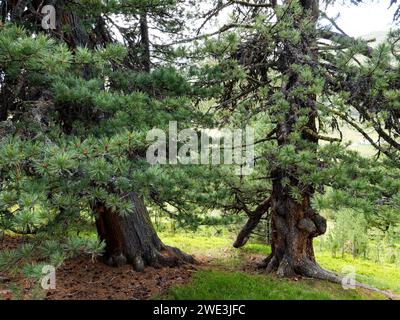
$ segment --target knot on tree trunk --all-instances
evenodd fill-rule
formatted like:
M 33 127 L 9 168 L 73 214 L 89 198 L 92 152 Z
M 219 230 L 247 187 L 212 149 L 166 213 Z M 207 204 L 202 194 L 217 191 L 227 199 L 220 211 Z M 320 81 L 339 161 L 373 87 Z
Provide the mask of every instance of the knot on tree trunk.
M 303 231 L 314 237 L 324 234 L 326 232 L 327 226 L 326 219 L 320 215 L 316 214 L 316 215 L 310 218 L 304 218 L 299 221 L 297 226 L 299 230 Z
M 315 234 L 317 230 L 317 228 L 313 221 L 311 219 L 307 218 L 304 218 L 299 221 L 298 226 L 299 230 L 305 231 L 306 232 L 310 234 Z
M 316 214 L 313 218 L 314 223 L 317 228 L 318 234 L 319 235 L 325 234 L 325 233 L 327 229 L 327 223 L 326 219 L 322 216 L 318 214 Z
M 327 224 L 326 220 L 323 216 L 319 215 L 317 211 L 312 208 L 308 208 L 306 218 L 300 220 L 298 224 L 298 228 L 301 230 L 308 231 L 308 233 L 314 237 L 321 235 L 326 233 L 327 228 Z

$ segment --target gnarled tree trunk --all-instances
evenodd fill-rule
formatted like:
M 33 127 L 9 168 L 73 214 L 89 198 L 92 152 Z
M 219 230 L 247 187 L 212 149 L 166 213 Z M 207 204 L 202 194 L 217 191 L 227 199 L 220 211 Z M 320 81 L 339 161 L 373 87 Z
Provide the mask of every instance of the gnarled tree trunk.
M 106 245 L 106 250 L 104 258 L 106 263 L 113 266 L 120 266 L 128 263 L 132 264 L 135 269 L 139 271 L 143 270 L 145 266 L 161 267 L 164 266 L 175 266 L 186 262 L 190 263 L 194 262 L 192 256 L 185 254 L 178 249 L 166 245 L 162 243 L 153 227 L 143 200 L 134 191 L 128 195 L 134 205 L 134 209 L 132 213 L 128 215 L 123 215 L 113 212 L 102 203 L 98 203 L 93 209 L 97 216 L 96 224 L 98 233 L 101 240 L 105 241 Z
M 123 216 L 111 211 L 103 204 L 99 204 L 93 209 L 97 214 L 96 226 L 100 239 L 105 241 L 106 245 L 105 260 L 106 263 L 113 266 L 120 266 L 126 263 L 132 264 L 135 269 L 139 271 L 143 270 L 145 266 L 161 267 L 164 266 L 175 266 L 186 262 L 193 263 L 194 261 L 193 257 L 184 253 L 176 248 L 165 245 L 159 238 L 153 226 L 142 198 L 134 192 L 130 192 L 129 197 L 134 206 L 133 212 L 127 216 Z M 150 72 L 151 65 L 150 54 L 149 29 L 147 19 L 147 13 L 145 12 L 140 15 L 140 27 L 142 52 L 141 59 L 143 70 L 145 72 Z
M 279 276 L 290 277 L 301 275 L 312 277 L 322 277 L 326 278 L 334 275 L 321 269 L 316 262 L 313 247 L 313 238 L 325 233 L 326 229 L 326 220 L 310 207 L 310 195 L 304 195 L 301 203 L 296 202 L 289 193 L 289 187 L 283 187 L 280 179 L 276 179 L 273 184 L 273 191 L 271 197 L 272 223 L 272 253 L 263 263 L 262 267 L 265 267 L 267 272 L 276 272 Z

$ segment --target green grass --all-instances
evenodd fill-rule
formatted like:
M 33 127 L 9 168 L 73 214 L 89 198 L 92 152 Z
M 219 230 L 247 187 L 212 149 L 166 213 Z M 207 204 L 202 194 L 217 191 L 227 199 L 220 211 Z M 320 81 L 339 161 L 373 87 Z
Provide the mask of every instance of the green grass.
M 351 144 L 349 147 L 349 149 L 359 152 L 362 156 L 367 157 L 371 157 L 376 154 L 376 150 L 374 148 L 371 144 L 367 142 L 363 135 L 350 126 L 344 123 L 341 123 L 341 130 L 343 137 L 343 142 L 346 143 L 350 142 Z M 376 141 L 378 137 L 376 133 L 372 129 L 364 128 L 365 131 L 369 133 L 373 140 Z M 337 131 L 333 134 L 328 134 L 333 137 L 340 138 L 340 135 Z M 321 145 L 329 143 L 325 141 L 321 141 Z
M 228 268 L 236 268 L 242 264 L 243 260 L 240 255 L 240 251 L 233 248 L 232 245 L 233 241 L 227 237 L 204 236 L 193 234 L 173 234 L 175 235 L 161 233 L 161 238 L 166 244 L 177 247 L 186 252 L 198 257 L 206 257 L 210 259 L 208 262 L 212 265 L 217 266 L 222 266 Z
M 172 235 L 167 233 L 160 233 L 161 239 L 166 243 L 172 246 L 177 246 L 184 251 L 189 251 L 193 254 L 200 254 L 213 255 L 220 252 L 222 250 L 229 247 L 232 243 L 228 237 L 221 237 L 209 236 L 197 235 L 193 233 L 181 233 Z
M 337 272 L 342 272 L 343 268 L 347 266 L 351 266 L 355 268 L 356 276 L 357 280 L 383 290 L 390 290 L 400 295 L 400 267 L 393 264 L 383 263 L 376 263 L 372 261 L 363 259 L 355 259 L 349 256 L 341 257 L 332 257 L 330 253 L 324 252 L 317 252 L 317 259 L 320 265 L 325 268 Z
M 316 251 L 316 256 L 318 263 L 324 268 L 339 273 L 346 272 L 345 268 L 350 266 L 354 268 L 356 275 L 356 279 L 361 282 L 383 290 L 390 290 L 400 295 L 400 268 L 394 264 L 382 263 L 376 263 L 370 260 L 354 258 L 348 255 L 344 257 L 333 257 L 329 252 L 320 252 Z M 270 247 L 262 244 L 250 244 L 241 249 L 246 252 L 267 255 L 271 252 Z
M 269 246 L 261 244 L 255 243 L 251 243 L 247 244 L 243 247 L 239 249 L 243 252 L 244 252 L 263 255 L 268 255 L 271 253 L 271 249 Z
M 297 281 L 285 279 L 280 279 L 270 276 L 242 273 L 244 272 L 230 272 L 206 270 L 202 270 L 195 273 L 194 277 L 190 283 L 186 285 L 171 288 L 167 294 L 163 299 L 180 300 L 216 300 L 220 299 L 225 300 L 349 300 L 376 299 L 383 298 L 379 295 L 367 295 L 357 290 L 345 290 L 339 285 L 331 283 L 312 280 L 302 281 Z
M 254 243 L 248 243 L 243 248 L 237 249 L 232 247 L 233 240 L 228 237 L 203 236 L 194 234 L 160 234 L 165 243 L 175 246 L 198 257 L 207 258 L 210 265 L 225 270 L 220 272 L 212 271 L 201 271 L 196 273 L 193 282 L 186 286 L 171 289 L 167 297 L 174 299 L 286 299 L 347 299 L 368 298 L 372 293 L 364 294 L 354 290 L 343 290 L 341 286 L 324 282 L 309 282 L 304 280 L 296 282 L 266 276 L 254 275 L 237 272 L 246 260 L 244 259 L 246 255 L 267 256 L 271 251 L 270 246 Z M 363 259 L 354 259 L 350 256 L 340 257 L 333 257 L 327 252 L 316 252 L 317 260 L 322 267 L 336 272 L 341 273 L 345 267 L 351 266 L 355 268 L 357 280 L 383 290 L 389 290 L 400 295 L 400 268 L 394 264 L 378 263 Z M 258 283 L 262 287 L 257 287 Z M 378 297 L 374 294 L 373 298 Z

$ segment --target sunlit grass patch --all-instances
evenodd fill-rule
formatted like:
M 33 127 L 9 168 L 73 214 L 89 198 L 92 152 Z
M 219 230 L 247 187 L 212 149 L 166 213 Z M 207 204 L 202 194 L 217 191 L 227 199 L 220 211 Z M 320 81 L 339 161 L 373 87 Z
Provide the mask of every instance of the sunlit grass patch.
M 351 266 L 355 268 L 356 275 L 356 279 L 361 282 L 371 285 L 380 289 L 393 291 L 400 294 L 400 267 L 393 264 L 383 263 L 375 263 L 375 262 L 363 259 L 355 259 L 349 256 L 341 257 L 332 257 L 331 253 L 323 252 L 317 252 L 317 260 L 322 267 L 336 272 L 342 272 L 343 268 L 347 266 Z
M 200 253 L 203 254 L 211 253 L 231 246 L 231 242 L 229 238 L 221 237 L 213 237 L 199 236 L 195 234 L 173 234 L 161 233 L 160 236 L 163 242 L 169 245 L 178 247 L 184 251 L 187 251 L 192 254 Z
M 199 236 L 194 234 L 161 234 L 161 238 L 165 244 L 177 247 L 187 253 L 194 255 L 195 257 L 208 258 L 211 265 L 227 267 L 235 267 L 239 265 L 243 262 L 239 255 L 240 255 L 240 251 L 232 247 L 233 241 L 228 237 Z
M 346 300 L 375 299 L 382 298 L 379 294 L 368 295 L 358 290 L 344 290 L 340 285 L 331 283 L 311 280 L 301 281 L 297 281 L 285 279 L 280 279 L 266 275 L 257 275 L 240 272 L 230 272 L 203 270 L 195 273 L 193 280 L 187 285 L 175 287 L 170 289 L 164 299 L 183 300 L 193 300 L 197 299 L 204 300 L 233 300 L 237 299 L 246 300 Z
M 243 252 L 258 254 L 267 255 L 271 254 L 271 250 L 270 246 L 265 245 L 256 243 L 250 243 L 248 244 L 247 244 L 243 247 L 239 249 Z

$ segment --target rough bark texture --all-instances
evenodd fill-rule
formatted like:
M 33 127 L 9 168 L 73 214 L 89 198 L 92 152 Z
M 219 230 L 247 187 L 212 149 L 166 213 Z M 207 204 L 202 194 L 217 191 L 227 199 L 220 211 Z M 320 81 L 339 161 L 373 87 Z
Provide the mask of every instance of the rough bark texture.
M 106 245 L 106 250 L 104 258 L 106 263 L 113 266 L 121 266 L 127 263 L 131 263 L 136 270 L 141 271 L 147 266 L 159 267 L 166 266 L 175 266 L 184 263 L 194 263 L 193 257 L 182 252 L 179 249 L 167 246 L 162 243 L 153 227 L 142 198 L 132 191 L 129 196 L 134 205 L 134 210 L 130 215 L 123 216 L 113 212 L 100 202 L 93 208 L 97 215 L 96 225 L 100 239 L 105 241 Z
M 313 248 L 313 238 L 326 232 L 326 220 L 312 209 L 310 205 L 310 197 L 304 197 L 301 203 L 296 202 L 290 195 L 287 187 L 283 187 L 278 178 L 274 183 L 271 203 L 272 211 L 272 253 L 264 262 L 262 266 L 265 267 L 267 272 L 276 272 L 279 276 L 292 277 L 299 275 L 314 277 L 323 270 L 316 264 Z
M 53 5 L 56 9 L 57 18 L 56 19 L 56 30 L 49 30 L 49 33 L 53 36 L 67 43 L 70 48 L 74 49 L 79 46 L 86 46 L 93 47 L 96 43 L 90 41 L 89 37 L 82 24 L 78 15 L 70 11 L 66 10 L 66 5 L 69 1 L 61 0 L 49 0 L 45 1 L 41 0 L 9 0 L 7 1 L 2 1 L 1 10 L 2 20 L 6 21 L 9 14 L 10 21 L 15 22 L 28 22 L 40 26 L 43 16 L 44 15 L 40 13 L 43 6 L 48 5 Z M 64 30 L 64 26 L 68 26 L 68 28 Z

